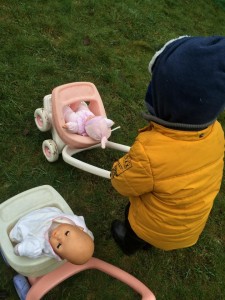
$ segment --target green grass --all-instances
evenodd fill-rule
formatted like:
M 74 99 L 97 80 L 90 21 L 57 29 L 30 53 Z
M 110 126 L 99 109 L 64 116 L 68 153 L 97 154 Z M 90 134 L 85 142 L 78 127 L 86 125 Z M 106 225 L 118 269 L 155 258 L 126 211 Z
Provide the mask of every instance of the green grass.
M 30 1 L 2 0 L 0 4 L 0 45 L 0 167 L 0 202 L 28 189 L 45 184 L 53 186 L 69 204 L 75 213 L 84 215 L 88 226 L 95 235 L 95 256 L 118 266 L 137 277 L 153 291 L 159 300 L 197 299 L 218 300 L 225 299 L 225 275 L 224 271 L 225 259 L 224 215 L 225 207 L 225 181 L 223 180 L 221 190 L 218 196 L 206 227 L 197 245 L 192 248 L 168 252 L 154 249 L 150 252 L 140 252 L 131 257 L 124 256 L 116 246 L 110 235 L 110 224 L 113 219 L 122 218 L 127 199 L 117 194 L 110 185 L 110 181 L 78 170 L 63 162 L 62 158 L 52 164 L 48 163 L 43 156 L 41 146 L 43 140 L 51 137 L 49 133 L 41 133 L 34 124 L 33 114 L 35 109 L 42 106 L 42 98 L 51 92 L 54 87 L 66 83 L 77 81 L 90 81 L 96 85 L 102 97 L 107 114 L 121 129 L 113 133 L 112 140 L 127 145 L 132 144 L 139 128 L 145 125 L 145 121 L 139 116 L 144 107 L 143 101 L 149 80 L 147 68 L 149 60 L 156 50 L 168 40 L 181 35 L 224 35 L 225 1 L 200 1 L 144 0 L 140 1 L 126 0 L 98 0 L 49 1 L 37 0 Z M 44 299 L 123 299 L 139 299 L 138 295 L 129 288 L 121 283 L 97 271 L 92 270 L 74 276 L 52 290 Z M 108 150 L 104 152 L 98 150 L 80 154 L 80 158 L 110 168 L 118 153 Z M 0 288 L 8 291 L 10 300 L 18 299 L 12 281 L 14 271 L 1 262 L 0 267 Z M 225 115 L 220 115 L 220 121 L 225 129 Z

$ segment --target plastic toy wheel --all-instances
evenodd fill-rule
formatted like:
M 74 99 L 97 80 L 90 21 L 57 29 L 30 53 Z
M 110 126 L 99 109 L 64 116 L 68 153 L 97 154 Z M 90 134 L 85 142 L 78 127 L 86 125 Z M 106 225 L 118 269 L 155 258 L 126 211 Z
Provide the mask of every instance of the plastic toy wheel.
M 31 286 L 30 285 L 27 279 L 27 278 L 20 274 L 17 274 L 13 279 L 14 286 L 16 290 L 18 295 L 21 300 L 25 300 L 26 298 L 26 296 Z
M 44 154 L 46 158 L 49 162 L 53 162 L 57 160 L 59 156 L 59 153 L 57 145 L 53 140 L 49 139 L 50 140 L 45 140 L 42 145 L 42 149 Z
M 39 108 L 35 110 L 34 115 L 36 125 L 40 131 L 44 132 L 50 130 L 51 126 L 51 122 L 47 112 L 44 108 Z

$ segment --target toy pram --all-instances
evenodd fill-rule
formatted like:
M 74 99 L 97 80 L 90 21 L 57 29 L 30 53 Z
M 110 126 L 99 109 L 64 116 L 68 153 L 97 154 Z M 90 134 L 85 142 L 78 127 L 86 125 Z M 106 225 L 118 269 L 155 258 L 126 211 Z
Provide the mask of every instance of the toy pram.
M 0 249 L 6 263 L 12 267 L 18 274 L 13 278 L 14 285 L 21 300 L 36 300 L 40 299 L 49 291 L 64 280 L 82 271 L 89 269 L 96 269 L 120 280 L 138 292 L 142 297 L 142 299 L 154 300 L 156 298 L 153 294 L 146 286 L 133 276 L 118 268 L 97 258 L 92 257 L 88 262 L 83 265 L 75 265 L 65 261 L 56 261 L 55 259 L 47 257 L 43 257 L 36 259 L 32 259 L 24 257 L 20 257 L 15 255 L 13 250 L 13 246 L 9 238 L 9 232 L 16 222 L 24 215 L 33 210 L 48 206 L 53 206 L 57 207 L 66 213 L 72 213 L 71 209 L 63 198 L 55 189 L 47 185 L 42 186 L 31 189 L 19 194 L 7 200 L 0 205 Z
M 81 161 L 72 156 L 82 151 L 89 150 L 97 147 L 101 147 L 100 143 L 87 136 L 83 136 L 71 133 L 63 128 L 65 122 L 63 114 L 63 107 L 69 105 L 75 112 L 77 106 L 81 101 L 85 101 L 89 103 L 89 109 L 97 116 L 107 116 L 101 98 L 95 85 L 89 82 L 75 82 L 56 87 L 53 91 L 51 95 L 46 95 L 43 100 L 43 108 L 36 109 L 34 115 L 36 124 L 40 131 L 46 131 L 51 130 L 52 135 L 52 139 L 45 140 L 42 145 L 42 149 L 46 159 L 50 162 L 56 161 L 61 153 L 64 161 L 73 166 L 96 175 L 101 176 L 106 178 L 110 178 L 110 172 L 106 170 L 99 168 Z M 129 151 L 130 147 L 120 144 L 107 141 L 106 147 L 125 152 Z

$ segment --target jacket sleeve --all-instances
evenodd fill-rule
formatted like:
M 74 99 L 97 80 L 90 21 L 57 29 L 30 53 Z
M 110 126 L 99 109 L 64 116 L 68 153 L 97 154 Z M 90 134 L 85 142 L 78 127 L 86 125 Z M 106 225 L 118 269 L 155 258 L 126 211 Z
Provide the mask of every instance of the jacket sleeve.
M 111 172 L 111 182 L 113 186 L 118 192 L 124 196 L 139 196 L 146 193 L 151 192 L 153 188 L 153 178 L 149 159 L 142 145 L 137 139 L 134 144 L 131 148 L 129 152 L 113 164 Z

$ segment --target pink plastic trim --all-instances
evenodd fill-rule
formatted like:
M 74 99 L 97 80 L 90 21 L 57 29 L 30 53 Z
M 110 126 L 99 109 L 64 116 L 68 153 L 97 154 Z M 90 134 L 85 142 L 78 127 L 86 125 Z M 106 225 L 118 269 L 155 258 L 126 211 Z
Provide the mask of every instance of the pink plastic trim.
M 156 299 L 153 293 L 140 281 L 136 278 L 130 274 L 117 267 L 110 264 L 99 259 L 92 257 L 88 262 L 82 265 L 74 265 L 68 262 L 64 264 L 57 269 L 37 279 L 29 278 L 29 280 L 32 286 L 27 295 L 26 300 L 38 300 L 42 298 L 45 294 L 61 282 L 75 274 L 88 269 L 96 269 L 105 273 L 123 282 L 129 286 L 137 292 L 142 296 L 142 300 L 154 300 Z
M 46 157 L 50 157 L 51 153 L 48 147 L 46 146 L 45 145 L 44 150 Z
M 37 115 L 36 120 L 39 126 L 39 127 L 43 127 L 43 121 L 40 115 Z
M 65 144 L 66 144 L 73 148 L 86 148 L 98 143 L 98 142 L 86 136 L 82 136 L 75 134 L 71 133 L 61 127 L 65 124 L 63 114 L 63 106 L 70 105 L 74 111 L 81 101 L 86 101 L 90 102 L 89 107 L 92 112 L 96 115 L 107 116 L 104 108 L 103 103 L 97 89 L 93 83 L 87 82 L 75 82 L 56 87 L 52 92 L 52 113 L 53 123 L 55 127 L 58 134 Z

